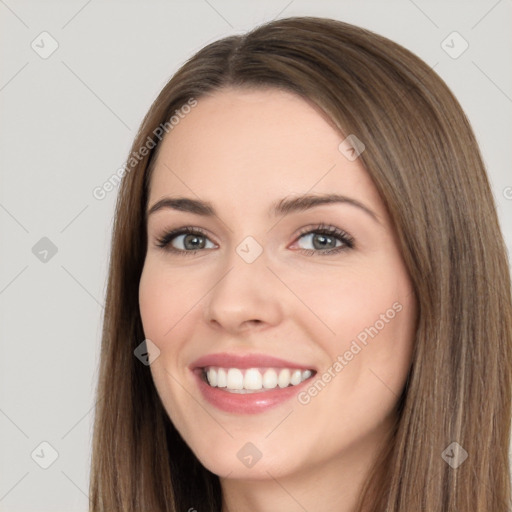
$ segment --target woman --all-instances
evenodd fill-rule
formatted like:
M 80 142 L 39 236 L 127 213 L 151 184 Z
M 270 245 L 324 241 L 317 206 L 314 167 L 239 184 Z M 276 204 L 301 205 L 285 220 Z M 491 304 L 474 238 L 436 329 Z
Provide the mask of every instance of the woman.
M 512 310 L 508 264 L 491 193 L 478 147 L 465 115 L 446 85 L 426 64 L 399 45 L 368 31 L 334 20 L 304 17 L 278 20 L 208 45 L 187 61 L 163 89 L 146 116 L 132 148 L 118 198 L 109 272 L 91 474 L 91 510 L 205 511 L 334 510 L 344 512 L 453 511 L 506 511 L 510 505 L 509 437 L 510 433 Z

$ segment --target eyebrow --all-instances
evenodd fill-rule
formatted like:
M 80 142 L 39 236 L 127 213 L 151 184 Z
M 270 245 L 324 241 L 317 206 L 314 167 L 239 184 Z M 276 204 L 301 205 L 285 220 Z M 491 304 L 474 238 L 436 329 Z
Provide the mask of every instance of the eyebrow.
M 360 202 L 352 198 L 337 194 L 328 194 L 324 195 L 304 195 L 292 198 L 283 198 L 272 205 L 269 211 L 269 215 L 276 217 L 286 215 L 293 212 L 305 211 L 320 205 L 335 204 L 347 204 L 358 208 L 366 213 L 373 218 L 376 222 L 380 223 L 378 216 L 370 209 Z M 156 202 L 146 213 L 146 218 L 156 212 L 167 208 L 179 211 L 192 213 L 198 215 L 209 217 L 217 216 L 215 209 L 210 202 L 183 197 L 165 197 Z

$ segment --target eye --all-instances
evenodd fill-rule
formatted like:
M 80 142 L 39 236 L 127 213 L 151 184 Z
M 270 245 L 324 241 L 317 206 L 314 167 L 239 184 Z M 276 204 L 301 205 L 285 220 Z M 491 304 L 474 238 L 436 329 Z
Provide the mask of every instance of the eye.
M 306 239 L 313 249 L 307 248 L 301 248 L 302 252 L 307 255 L 320 254 L 318 255 L 334 254 L 354 247 L 354 239 L 347 233 L 340 229 L 333 226 L 327 226 L 322 224 L 313 228 L 306 228 L 302 231 L 297 240 Z
M 316 226 L 305 228 L 300 232 L 296 242 L 304 238 L 310 245 L 312 244 L 313 249 L 299 247 L 302 253 L 309 256 L 317 254 L 322 255 L 333 254 L 350 249 L 354 248 L 354 240 L 349 234 L 342 230 L 333 226 L 328 226 L 321 224 Z M 193 255 L 203 249 L 211 249 L 217 247 L 208 238 L 205 232 L 201 228 L 187 227 L 182 227 L 177 229 L 167 232 L 161 237 L 157 239 L 156 244 L 159 248 L 182 255 Z
M 205 233 L 200 228 L 184 227 L 166 232 L 162 237 L 157 240 L 157 246 L 165 249 L 169 251 L 184 254 L 195 254 L 198 250 L 206 248 L 213 248 L 216 246 L 210 242 L 213 247 L 206 247 L 207 245 L 206 241 L 208 239 Z M 174 243 L 184 246 L 183 248 L 173 246 Z

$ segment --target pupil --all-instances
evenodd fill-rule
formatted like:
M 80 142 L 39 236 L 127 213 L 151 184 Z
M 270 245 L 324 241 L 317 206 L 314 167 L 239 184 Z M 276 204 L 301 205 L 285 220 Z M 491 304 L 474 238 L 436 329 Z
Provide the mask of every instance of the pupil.
M 196 235 L 192 234 L 189 234 L 185 236 L 184 242 L 184 246 L 187 248 L 192 249 L 203 248 L 204 246 L 204 240 L 200 241 L 199 244 L 197 242 L 200 237 Z M 191 247 L 187 247 L 187 245 L 188 241 L 189 242 L 193 243 Z
M 317 235 L 317 236 L 313 238 L 313 244 L 317 249 L 320 248 L 325 248 L 327 244 L 325 242 L 328 240 L 332 241 L 331 242 L 331 246 L 334 248 L 335 244 L 333 247 L 332 243 L 334 240 L 334 245 L 335 243 L 334 238 L 329 236 L 323 235 Z M 318 247 L 316 241 L 320 239 L 321 241 Z

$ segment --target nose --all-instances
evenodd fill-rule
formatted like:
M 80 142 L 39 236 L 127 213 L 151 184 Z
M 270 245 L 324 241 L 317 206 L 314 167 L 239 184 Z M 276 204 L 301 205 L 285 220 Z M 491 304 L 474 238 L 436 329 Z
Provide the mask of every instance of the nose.
M 236 334 L 256 328 L 262 329 L 266 327 L 279 325 L 283 318 L 283 306 L 285 302 L 284 286 L 269 268 L 263 254 L 252 263 L 245 262 L 235 253 L 216 280 L 211 291 L 205 298 L 203 315 L 204 319 L 211 327 L 223 330 L 231 334 Z

